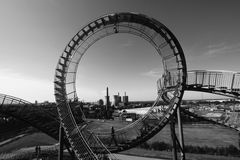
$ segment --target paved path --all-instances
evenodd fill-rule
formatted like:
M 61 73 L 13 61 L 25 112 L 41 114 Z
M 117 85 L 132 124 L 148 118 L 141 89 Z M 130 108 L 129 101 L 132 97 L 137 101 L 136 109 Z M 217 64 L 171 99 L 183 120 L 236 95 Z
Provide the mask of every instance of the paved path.
M 19 139 L 25 136 L 26 136 L 26 134 L 22 134 L 17 136 L 16 136 L 12 138 L 10 138 L 6 140 L 1 142 L 0 145 L 1 146 L 5 145 Z

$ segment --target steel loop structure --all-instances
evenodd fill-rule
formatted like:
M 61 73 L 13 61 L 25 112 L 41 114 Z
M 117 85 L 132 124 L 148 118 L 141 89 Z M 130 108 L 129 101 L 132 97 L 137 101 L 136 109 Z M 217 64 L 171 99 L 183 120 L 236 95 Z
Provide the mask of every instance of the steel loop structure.
M 160 131 L 167 123 L 179 105 L 184 91 L 186 80 L 186 63 L 183 51 L 177 39 L 168 28 L 161 23 L 154 19 L 141 14 L 131 13 L 115 13 L 102 16 L 91 22 L 85 26 L 73 37 L 64 50 L 57 64 L 54 83 L 55 83 L 55 97 L 57 104 L 58 111 L 61 122 L 67 137 L 78 159 L 99 159 L 96 153 L 105 153 L 116 152 L 128 149 L 135 146 L 144 141 L 150 138 Z M 172 87 L 170 91 L 164 88 L 158 95 L 154 104 L 148 112 L 144 116 L 133 123 L 132 124 L 115 131 L 114 135 L 119 145 L 112 147 L 107 145 L 112 136 L 112 132 L 96 132 L 89 129 L 88 124 L 84 119 L 75 118 L 73 112 L 74 104 L 72 102 L 78 99 L 76 89 L 76 77 L 78 65 L 83 55 L 86 54 L 87 49 L 93 45 L 97 41 L 107 36 L 121 33 L 126 33 L 138 36 L 149 42 L 156 50 L 161 57 L 164 70 L 164 81 L 168 81 L 170 76 L 175 78 L 171 80 Z M 161 95 L 168 95 L 169 103 L 162 115 L 153 115 L 153 109 L 158 105 Z M 153 124 L 149 119 L 154 116 L 157 121 Z

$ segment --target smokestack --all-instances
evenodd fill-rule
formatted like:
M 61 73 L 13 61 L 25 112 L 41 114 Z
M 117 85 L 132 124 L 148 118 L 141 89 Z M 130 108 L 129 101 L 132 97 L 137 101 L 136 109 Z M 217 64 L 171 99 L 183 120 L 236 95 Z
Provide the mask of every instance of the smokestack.
M 125 91 L 125 95 L 126 97 L 126 93 Z
M 106 107 L 105 118 L 108 119 L 109 117 L 108 113 L 110 105 L 109 99 L 108 86 L 106 89 Z
M 110 109 L 109 108 L 109 99 L 108 86 L 106 89 L 106 110 Z
M 107 86 L 106 93 L 107 95 L 106 96 L 108 97 L 108 88 Z

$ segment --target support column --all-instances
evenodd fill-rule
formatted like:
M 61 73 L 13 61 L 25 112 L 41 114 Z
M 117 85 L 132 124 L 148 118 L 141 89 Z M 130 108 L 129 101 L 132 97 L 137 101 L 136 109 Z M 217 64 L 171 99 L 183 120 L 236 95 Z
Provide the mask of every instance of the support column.
M 184 142 L 183 131 L 181 119 L 180 111 L 180 107 L 178 107 L 177 110 L 177 114 L 178 124 L 179 134 L 180 148 L 181 148 L 180 152 L 181 156 L 181 160 L 185 160 L 185 151 Z
M 174 118 L 170 120 L 170 128 L 172 141 L 173 149 L 172 147 L 173 160 L 177 160 L 177 152 L 176 141 L 175 126 L 175 121 L 174 123 L 175 119 L 174 121 L 175 117 L 172 117 Z
M 180 160 L 185 160 L 185 155 L 184 142 L 183 131 L 180 112 L 180 107 L 178 107 L 176 112 L 170 121 L 171 139 L 172 137 L 173 151 L 172 149 L 173 155 L 173 160 L 178 160 L 178 154 L 177 154 L 179 151 L 180 155 Z M 177 136 L 175 130 L 175 123 L 177 119 L 178 123 L 178 129 L 179 139 Z
M 238 132 L 238 136 L 239 140 L 238 139 L 239 147 L 240 149 L 240 132 Z
M 63 150 L 64 136 L 64 130 L 61 124 L 60 123 L 59 130 L 59 147 L 58 160 L 63 160 Z

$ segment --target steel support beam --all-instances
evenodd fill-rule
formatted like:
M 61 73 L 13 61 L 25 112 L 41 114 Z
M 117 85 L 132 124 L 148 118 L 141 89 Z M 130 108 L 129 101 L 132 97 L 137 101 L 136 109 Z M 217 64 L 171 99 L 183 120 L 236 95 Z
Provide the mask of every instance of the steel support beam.
M 175 113 L 173 118 L 170 121 L 170 127 L 172 142 L 173 147 L 172 150 L 173 156 L 173 160 L 178 160 L 178 150 L 180 154 L 180 160 L 185 160 L 185 155 L 184 142 L 183 131 L 180 112 L 180 107 L 178 107 L 176 113 Z M 176 135 L 175 128 L 175 124 L 177 120 L 178 126 L 178 132 L 179 136 Z
M 171 121 L 170 119 L 170 126 L 171 134 L 173 149 L 172 147 L 173 160 L 177 160 L 177 152 L 176 139 L 175 126 L 175 122 L 174 117 Z
M 59 130 L 59 147 L 58 160 L 63 160 L 63 151 L 64 137 L 64 130 L 61 124 L 60 123 Z
M 181 149 L 180 152 L 181 160 L 185 160 L 185 152 L 184 141 L 183 130 L 181 118 L 180 111 L 181 108 L 179 106 L 177 109 L 177 113 L 178 125 L 179 135 L 180 149 Z
M 63 160 L 63 157 L 64 145 L 68 151 L 70 155 L 72 160 L 75 160 L 75 155 L 74 151 L 70 148 L 70 144 L 68 144 L 67 139 L 66 139 L 64 130 L 61 124 L 60 123 L 59 130 L 59 147 L 58 160 Z

